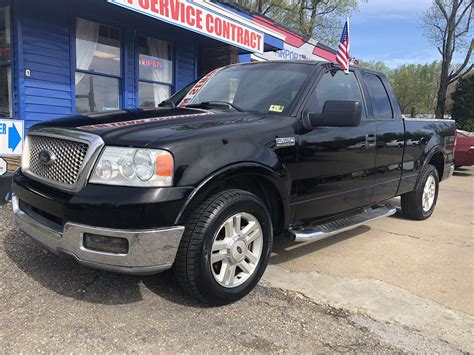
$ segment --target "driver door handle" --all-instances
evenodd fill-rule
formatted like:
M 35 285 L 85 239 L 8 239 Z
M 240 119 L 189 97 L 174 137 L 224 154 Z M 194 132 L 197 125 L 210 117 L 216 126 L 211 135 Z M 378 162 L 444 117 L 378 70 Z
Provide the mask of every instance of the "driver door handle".
M 375 133 L 368 133 L 370 134 L 366 134 L 365 138 L 365 142 L 366 148 L 372 148 L 376 146 L 376 144 L 377 138 Z

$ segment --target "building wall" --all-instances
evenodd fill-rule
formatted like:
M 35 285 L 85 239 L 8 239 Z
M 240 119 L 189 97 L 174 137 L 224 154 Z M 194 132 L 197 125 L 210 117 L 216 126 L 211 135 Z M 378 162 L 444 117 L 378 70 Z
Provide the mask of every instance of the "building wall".
M 180 89 L 196 78 L 198 61 L 197 51 L 198 41 L 195 34 L 155 20 L 112 6 L 101 0 L 43 0 L 40 7 L 35 0 L 13 0 L 12 5 L 14 32 L 14 108 L 15 118 L 24 119 L 26 129 L 38 122 L 75 113 L 75 19 L 80 17 L 107 25 L 121 30 L 122 54 L 121 108 L 133 108 L 138 106 L 137 87 L 137 59 L 135 40 L 138 35 L 146 35 L 171 42 L 174 49 L 174 77 L 173 92 Z

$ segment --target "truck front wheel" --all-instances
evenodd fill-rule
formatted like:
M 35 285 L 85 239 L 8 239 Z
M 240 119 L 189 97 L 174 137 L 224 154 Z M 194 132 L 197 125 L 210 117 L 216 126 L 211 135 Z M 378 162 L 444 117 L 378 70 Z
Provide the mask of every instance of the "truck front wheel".
M 186 292 L 204 302 L 213 305 L 220 305 L 230 303 L 240 299 L 246 295 L 256 286 L 267 266 L 272 247 L 272 225 L 268 211 L 264 203 L 256 196 L 248 192 L 240 190 L 227 190 L 210 197 L 189 216 L 185 225 L 185 231 L 177 255 L 174 266 L 175 274 L 180 284 Z
M 434 166 L 428 164 L 422 172 L 416 187 L 414 190 L 401 196 L 401 206 L 403 214 L 410 219 L 419 220 L 427 219 L 433 212 L 437 202 L 439 187 L 439 179 L 437 170 Z

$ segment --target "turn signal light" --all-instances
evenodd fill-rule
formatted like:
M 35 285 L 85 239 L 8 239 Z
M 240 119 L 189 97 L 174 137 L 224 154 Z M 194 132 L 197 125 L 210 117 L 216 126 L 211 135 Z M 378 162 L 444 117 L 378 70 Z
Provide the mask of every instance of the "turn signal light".
M 174 165 L 174 161 L 172 156 L 170 155 L 158 155 L 156 158 L 156 175 L 161 176 L 173 177 Z

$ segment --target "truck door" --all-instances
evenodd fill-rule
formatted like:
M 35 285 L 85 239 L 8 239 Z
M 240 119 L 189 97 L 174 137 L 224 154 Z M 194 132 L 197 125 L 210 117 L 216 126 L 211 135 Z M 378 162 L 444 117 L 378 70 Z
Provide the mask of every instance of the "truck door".
M 361 124 L 357 127 L 320 127 L 309 130 L 303 128 L 299 132 L 299 143 L 297 168 L 294 173 L 297 197 L 293 205 L 295 209 L 295 216 L 297 220 L 311 219 L 354 209 L 370 203 L 374 182 L 375 148 L 376 122 L 367 116 L 367 110 L 358 77 L 352 71 L 347 76 L 343 71 L 332 68 L 324 72 L 313 90 L 303 111 L 303 116 L 309 112 L 320 113 L 326 101 L 333 100 L 355 100 L 361 102 L 363 108 Z
M 372 200 L 372 202 L 380 202 L 393 197 L 396 195 L 401 177 L 404 146 L 406 144 L 420 144 L 420 142 L 412 141 L 405 142 L 405 132 L 404 125 L 396 98 L 388 82 L 384 77 L 369 73 L 364 73 L 363 78 L 370 94 L 371 104 L 373 111 L 372 113 L 377 125 L 376 150 L 375 177 L 375 185 Z

